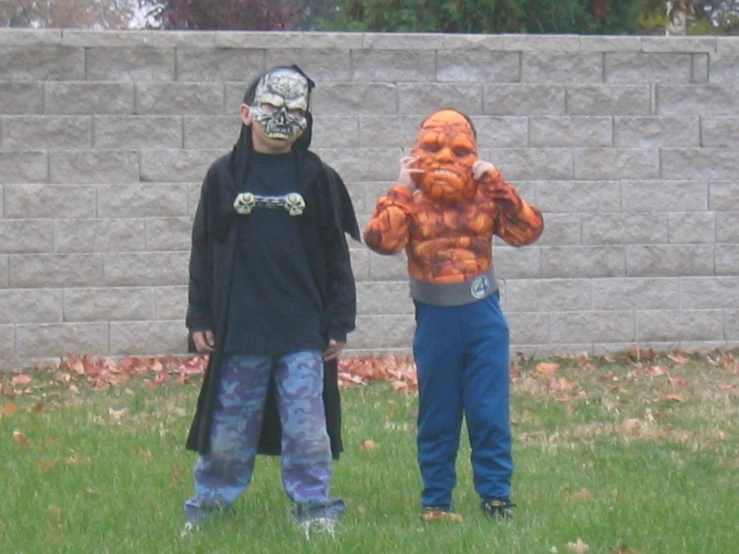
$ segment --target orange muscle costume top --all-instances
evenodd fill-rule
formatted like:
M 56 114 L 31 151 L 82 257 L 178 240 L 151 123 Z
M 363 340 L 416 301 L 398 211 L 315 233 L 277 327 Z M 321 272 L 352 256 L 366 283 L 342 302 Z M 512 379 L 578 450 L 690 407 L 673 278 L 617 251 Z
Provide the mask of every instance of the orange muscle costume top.
M 364 239 L 369 248 L 381 254 L 394 254 L 405 248 L 410 276 L 415 279 L 436 284 L 451 284 L 471 280 L 492 267 L 492 241 L 495 234 L 511 246 L 522 246 L 538 240 L 544 226 L 541 212 L 525 202 L 492 164 L 479 161 L 474 128 L 466 116 L 454 110 L 440 110 L 425 120 L 418 134 L 412 153 L 415 158 L 415 171 L 411 176 L 416 187 L 401 185 L 393 186 L 386 195 L 379 198 L 375 211 L 365 230 Z

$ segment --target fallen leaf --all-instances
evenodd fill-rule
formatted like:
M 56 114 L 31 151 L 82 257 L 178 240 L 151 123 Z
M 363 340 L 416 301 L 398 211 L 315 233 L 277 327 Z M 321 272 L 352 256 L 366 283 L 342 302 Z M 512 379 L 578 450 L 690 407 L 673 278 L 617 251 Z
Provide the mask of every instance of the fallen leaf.
M 37 402 L 33 407 L 31 411 L 34 413 L 40 413 L 44 408 L 44 404 L 41 402 Z
M 33 380 L 32 377 L 25 374 L 17 374 L 11 378 L 11 383 L 15 386 L 22 386 L 30 384 Z
M 539 362 L 535 367 L 535 373 L 540 376 L 550 376 L 554 374 L 560 368 L 559 364 L 551 362 Z
M 618 547 L 610 548 L 609 551 L 614 554 L 640 554 L 640 553 L 630 548 L 625 544 L 621 543 Z
M 60 507 L 56 506 L 49 506 L 48 511 L 50 516 L 54 517 L 55 518 L 60 518 L 62 513 L 62 509 Z
M 28 438 L 21 432 L 17 430 L 13 432 L 12 436 L 15 441 L 22 445 L 26 446 L 30 445 L 30 442 Z
M 580 500 L 584 500 L 592 498 L 592 495 L 587 489 L 583 488 L 581 489 L 570 496 L 569 499 L 575 501 Z
M 675 353 L 677 354 L 668 354 L 667 357 L 674 362 L 681 365 L 686 364 L 691 362 L 691 359 L 686 357 L 679 353 Z
M 666 393 L 663 395 L 663 399 L 668 401 L 680 403 L 684 402 L 685 401 L 684 396 L 676 393 Z
M 648 361 L 653 360 L 656 356 L 655 352 L 651 349 L 642 349 L 635 345 L 630 348 L 629 353 L 629 358 L 634 361 Z
M 730 391 L 735 389 L 737 385 L 733 384 L 718 384 L 716 385 L 719 391 Z
M 577 554 L 583 554 L 589 550 L 589 546 L 579 537 L 576 542 L 570 542 L 566 545 L 568 550 Z
M 75 385 L 70 385 L 69 390 L 71 393 L 75 394 L 79 394 L 79 388 Z
M 361 449 L 366 450 L 371 450 L 376 448 L 376 444 L 374 440 L 370 439 L 364 439 L 361 444 Z
M 673 377 L 669 377 L 668 379 L 668 383 L 674 385 L 684 387 L 688 387 L 689 385 L 689 381 L 683 377 L 677 376 Z
M 17 405 L 12 402 L 7 402 L 0 410 L 0 415 L 11 416 L 15 415 L 18 411 Z
M 52 469 L 58 464 L 58 460 L 49 460 L 47 461 L 41 461 L 37 462 L 37 466 L 39 470 L 46 471 Z
M 645 373 L 653 377 L 656 377 L 668 374 L 669 368 L 661 366 L 650 366 L 645 369 Z
M 125 408 L 118 410 L 112 409 L 114 408 L 110 408 L 109 407 L 108 412 L 109 417 L 115 421 L 120 421 L 125 414 L 127 413 L 127 409 Z
M 89 495 L 92 496 L 99 496 L 99 492 L 98 492 L 91 488 L 87 488 L 85 492 Z

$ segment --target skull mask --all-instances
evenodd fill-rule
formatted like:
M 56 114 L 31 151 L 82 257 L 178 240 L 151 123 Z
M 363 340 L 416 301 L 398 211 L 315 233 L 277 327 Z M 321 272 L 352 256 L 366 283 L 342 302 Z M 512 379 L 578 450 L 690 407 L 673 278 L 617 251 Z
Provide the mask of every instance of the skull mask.
M 428 117 L 424 122 L 417 136 L 412 155 L 417 158 L 416 166 L 424 172 L 412 174 L 416 184 L 431 201 L 446 203 L 455 203 L 472 199 L 476 192 L 476 183 L 473 177 L 472 166 L 478 158 L 475 134 L 471 125 L 465 116 L 455 110 L 441 110 Z
M 306 128 L 307 124 L 306 112 L 308 108 L 309 85 L 307 79 L 297 72 L 290 69 L 279 69 L 269 73 L 262 78 L 256 87 L 254 99 L 251 109 L 251 118 L 262 125 L 267 136 L 273 139 L 288 140 L 294 137 Z

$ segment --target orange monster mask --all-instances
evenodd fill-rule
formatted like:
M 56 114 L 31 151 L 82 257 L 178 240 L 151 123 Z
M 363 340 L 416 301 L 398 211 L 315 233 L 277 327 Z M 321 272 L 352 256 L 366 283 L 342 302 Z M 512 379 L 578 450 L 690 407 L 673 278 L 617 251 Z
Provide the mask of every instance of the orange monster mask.
M 418 159 L 415 166 L 424 171 L 412 175 L 417 186 L 432 201 L 450 204 L 471 200 L 476 194 L 476 183 L 473 177 L 472 166 L 478 160 L 477 145 L 473 128 L 465 116 L 455 110 L 441 110 L 428 117 L 422 125 L 411 154 Z

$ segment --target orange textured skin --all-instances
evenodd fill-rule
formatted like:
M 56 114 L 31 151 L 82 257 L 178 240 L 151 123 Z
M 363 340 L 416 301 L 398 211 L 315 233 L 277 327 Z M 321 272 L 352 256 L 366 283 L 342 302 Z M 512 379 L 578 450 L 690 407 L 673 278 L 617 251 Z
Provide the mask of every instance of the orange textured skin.
M 444 151 L 447 146 L 459 143 L 461 133 L 468 141 L 472 133 L 466 131 L 456 112 L 445 111 L 433 115 L 423 126 L 413 152 L 419 159 L 417 165 L 425 173 L 413 176 L 418 188 L 414 192 L 406 186 L 395 185 L 385 196 L 379 197 L 375 211 L 365 230 L 364 239 L 369 248 L 381 254 L 394 254 L 406 249 L 410 277 L 438 284 L 457 283 L 471 279 L 489 269 L 493 263 L 492 241 L 495 234 L 511 246 L 522 246 L 536 241 L 544 229 L 543 217 L 539 210 L 526 203 L 496 169 L 487 170 L 477 181 L 473 178 L 472 167 L 477 158 L 476 145 L 472 139 L 474 150 L 467 156 L 453 156 Z M 432 155 L 425 156 L 420 144 L 430 136 L 435 143 Z M 460 177 L 456 179 L 444 179 L 453 170 Z M 434 118 L 438 114 L 447 114 L 446 119 Z M 450 168 L 441 174 L 434 172 L 441 168 Z M 469 174 L 462 174 L 466 166 Z M 426 125 L 431 120 L 431 129 Z

